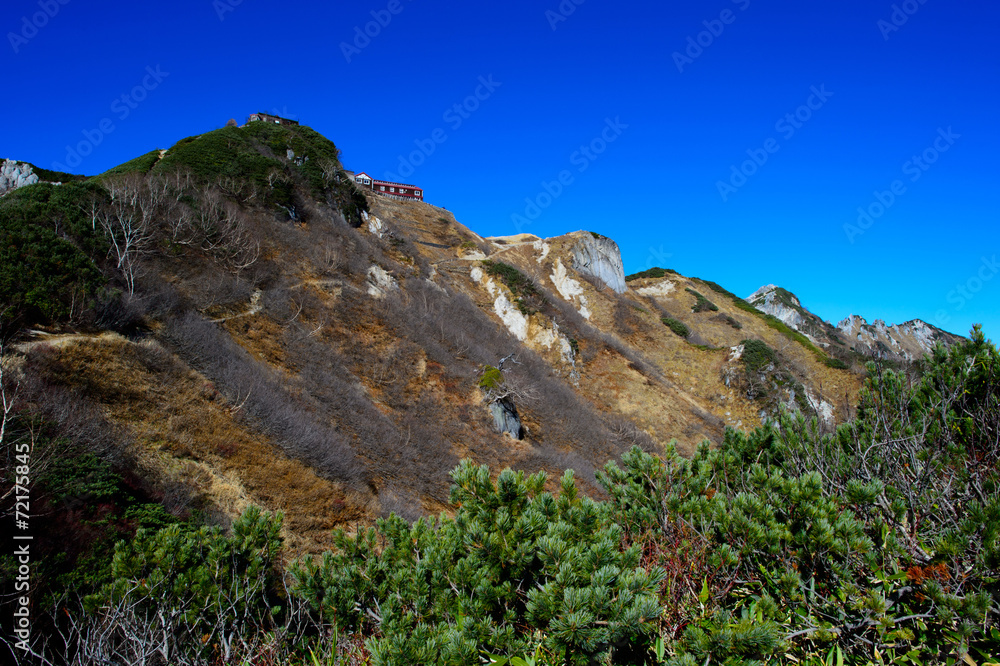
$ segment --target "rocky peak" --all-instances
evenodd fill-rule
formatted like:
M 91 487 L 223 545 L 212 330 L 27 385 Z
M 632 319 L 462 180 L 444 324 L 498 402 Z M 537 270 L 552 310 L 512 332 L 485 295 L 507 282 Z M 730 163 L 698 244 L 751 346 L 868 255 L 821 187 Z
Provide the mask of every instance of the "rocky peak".
M 627 288 L 623 264 L 619 247 L 614 240 L 591 232 L 576 232 L 576 241 L 571 248 L 573 267 L 581 274 L 600 279 L 616 293 L 624 293 Z
M 876 319 L 870 324 L 862 317 L 852 314 L 840 322 L 837 327 L 855 350 L 864 353 L 877 353 L 882 355 L 911 361 L 931 352 L 938 343 L 951 344 L 961 339 L 919 319 L 909 321 L 898 325 L 887 325 L 882 319 Z
M 4 159 L 0 167 L 0 197 L 16 189 L 39 182 L 39 177 L 34 172 L 30 164 L 8 159 Z
M 762 287 L 749 296 L 746 300 L 760 311 L 776 317 L 790 327 L 809 335 L 807 323 L 808 318 L 813 315 L 802 308 L 801 303 L 795 295 L 775 285 L 771 284 Z

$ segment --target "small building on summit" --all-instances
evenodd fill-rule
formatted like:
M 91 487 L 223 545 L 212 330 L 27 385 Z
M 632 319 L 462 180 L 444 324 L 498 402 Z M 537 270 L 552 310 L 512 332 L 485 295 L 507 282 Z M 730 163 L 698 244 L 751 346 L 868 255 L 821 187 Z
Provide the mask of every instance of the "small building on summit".
M 292 120 L 269 114 L 263 113 L 254 113 L 249 116 L 247 120 L 247 125 L 251 122 L 264 122 L 282 125 L 300 125 L 297 121 Z
M 399 200 L 412 200 L 423 201 L 423 190 L 415 185 L 374 179 L 365 172 L 361 172 L 354 175 L 354 179 L 357 184 L 378 194 L 391 198 Z

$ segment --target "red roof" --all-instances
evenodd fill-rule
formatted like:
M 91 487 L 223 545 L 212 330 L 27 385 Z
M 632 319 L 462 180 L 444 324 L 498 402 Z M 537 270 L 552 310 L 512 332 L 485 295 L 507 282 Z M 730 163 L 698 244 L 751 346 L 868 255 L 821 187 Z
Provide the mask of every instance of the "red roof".
M 372 182 L 376 184 L 396 186 L 408 187 L 416 189 L 423 189 L 418 186 L 410 184 L 400 183 L 391 181 L 387 181 L 376 179 L 364 172 L 360 172 L 354 177 L 363 176 L 367 177 L 372 180 Z

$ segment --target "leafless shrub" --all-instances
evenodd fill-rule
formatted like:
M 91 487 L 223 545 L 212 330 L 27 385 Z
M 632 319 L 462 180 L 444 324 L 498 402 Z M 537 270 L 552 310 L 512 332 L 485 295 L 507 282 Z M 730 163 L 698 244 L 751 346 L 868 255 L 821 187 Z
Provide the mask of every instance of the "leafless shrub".
M 614 414 L 606 416 L 604 421 L 608 430 L 618 441 L 625 450 L 637 445 L 646 453 L 654 453 L 657 448 L 656 443 L 650 435 L 638 427 L 632 420 L 620 415 Z
M 245 403 L 241 415 L 275 439 L 288 454 L 307 463 L 328 478 L 358 484 L 365 476 L 362 464 L 345 438 L 315 417 L 314 413 L 288 392 L 284 381 L 271 370 L 254 359 L 215 325 L 194 312 L 167 322 L 163 336 L 182 357 L 209 377 L 229 401 Z
M 358 664 L 358 639 L 336 631 L 302 599 L 290 592 L 293 581 L 286 573 L 278 592 L 281 603 L 279 615 L 250 614 L 245 607 L 273 602 L 274 591 L 267 588 L 263 577 L 240 581 L 240 585 L 221 586 L 213 602 L 209 636 L 203 633 L 209 608 L 168 608 L 159 603 L 162 597 L 178 598 L 166 592 L 139 594 L 140 586 L 135 583 L 109 604 L 88 612 L 83 599 L 69 592 L 57 599 L 48 614 L 53 620 L 53 631 L 35 637 L 29 655 L 33 662 L 46 665 L 91 666 L 98 664 L 176 664 L 180 666 L 204 666 L 217 663 L 283 664 L 297 661 L 306 643 L 315 654 L 328 655 L 339 664 Z M 219 654 L 205 654 L 202 646 L 210 641 L 219 647 Z
M 613 311 L 613 322 L 615 329 L 620 335 L 629 336 L 633 335 L 640 326 L 641 321 L 635 312 L 633 305 L 624 298 L 619 297 L 615 299 Z
M 149 185 L 141 174 L 134 173 L 109 178 L 103 182 L 109 196 L 109 202 L 95 205 L 93 212 L 95 222 L 104 232 L 110 246 L 109 255 L 122 275 L 129 294 L 134 292 L 135 282 L 141 271 L 141 257 L 149 252 L 154 236 L 154 219 L 163 203 L 163 190 Z

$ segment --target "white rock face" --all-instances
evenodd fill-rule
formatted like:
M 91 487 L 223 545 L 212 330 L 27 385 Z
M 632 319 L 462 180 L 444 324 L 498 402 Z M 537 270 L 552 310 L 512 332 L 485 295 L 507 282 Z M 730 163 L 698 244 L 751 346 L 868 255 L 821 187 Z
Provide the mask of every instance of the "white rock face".
M 368 294 L 376 299 L 383 298 L 388 291 L 396 289 L 398 286 L 394 278 L 378 265 L 372 265 L 367 272 Z
M 939 340 L 947 342 L 942 336 L 942 332 L 921 320 L 914 320 L 898 325 L 888 325 L 882 320 L 875 320 L 871 325 L 862 317 L 851 314 L 836 326 L 859 351 L 888 350 L 906 360 L 915 360 L 931 352 Z
M 383 238 L 383 230 L 384 226 L 382 222 L 378 217 L 373 215 L 369 216 L 366 212 L 362 211 L 363 218 L 368 221 L 368 231 L 379 238 Z
M 641 295 L 656 296 L 664 296 L 668 295 L 675 290 L 676 285 L 668 279 L 664 279 L 656 284 L 640 288 L 636 291 Z
M 39 182 L 39 177 L 33 171 L 30 165 L 24 163 L 20 163 L 13 160 L 5 159 L 0 167 L 0 196 L 19 188 Z
M 620 249 L 615 241 L 606 237 L 595 238 L 591 233 L 585 232 L 578 235 L 577 242 L 572 246 L 573 266 L 580 273 L 601 279 L 605 284 L 617 293 L 624 293 L 627 289 Z
M 528 318 L 517 309 L 516 305 L 509 300 L 505 291 L 496 284 L 492 278 L 486 277 L 481 268 L 477 266 L 471 270 L 470 275 L 475 282 L 483 284 L 494 299 L 494 311 L 513 335 L 520 341 L 526 341 L 528 333 Z
M 533 242 L 533 248 L 541 254 L 536 258 L 536 262 L 540 264 L 545 260 L 549 253 L 551 248 L 550 248 L 549 244 L 541 240 Z
M 775 316 L 791 328 L 804 333 L 808 336 L 808 332 L 803 330 L 807 321 L 799 311 L 780 302 L 777 298 L 776 285 L 767 285 L 759 289 L 746 299 L 751 304 L 762 312 Z M 795 306 L 801 307 L 799 300 L 792 294 L 791 299 Z
M 561 259 L 557 258 L 550 277 L 558 292 L 565 300 L 571 303 L 578 302 L 579 306 L 578 310 L 582 316 L 589 320 L 591 315 L 583 288 L 580 282 L 568 276 L 566 268 L 562 263 Z
M 833 423 L 834 411 L 834 406 L 824 400 L 813 395 L 808 389 L 804 389 L 806 399 L 808 403 L 817 413 L 822 420 L 827 423 Z

